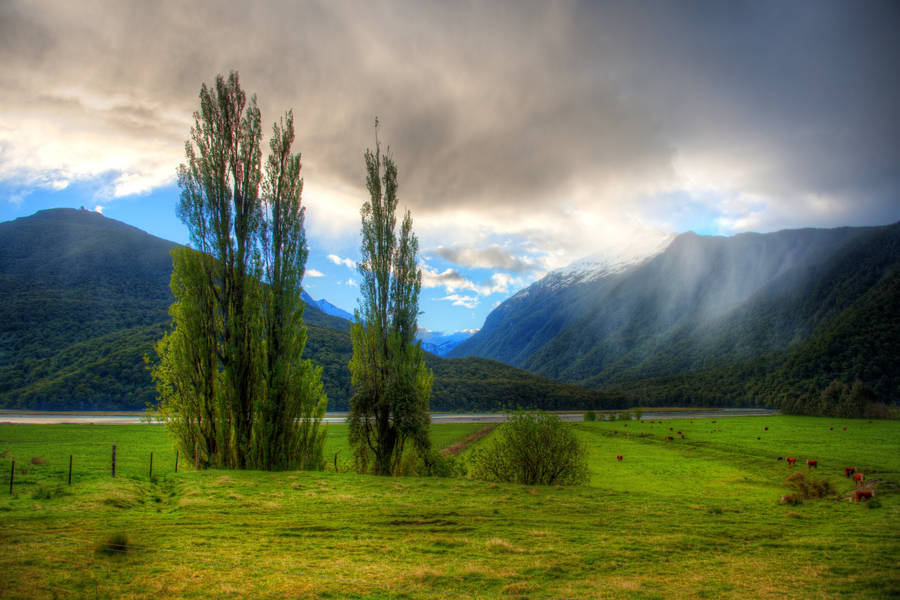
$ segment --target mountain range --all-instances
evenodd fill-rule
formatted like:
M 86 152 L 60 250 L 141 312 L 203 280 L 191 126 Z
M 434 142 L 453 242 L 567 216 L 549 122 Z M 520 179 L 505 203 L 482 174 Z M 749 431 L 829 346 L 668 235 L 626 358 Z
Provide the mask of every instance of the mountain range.
M 682 233 L 649 257 L 612 267 L 601 262 L 554 272 L 505 301 L 488 316 L 481 330 L 447 354 L 451 357 L 478 356 L 497 360 L 556 380 L 623 392 L 646 403 L 777 405 L 780 398 L 826 387 L 834 378 L 850 383 L 859 378 L 872 387 L 884 402 L 900 401 L 900 223 L 881 227 L 789 230 L 766 234 L 747 233 L 728 238 Z
M 70 209 L 52 209 L 0 224 L 0 407 L 25 409 L 126 410 L 141 409 L 155 401 L 155 391 L 145 359 L 153 361 L 153 345 L 173 325 L 167 311 L 173 299 L 168 287 L 172 266 L 170 251 L 177 245 L 95 212 Z M 553 381 L 492 360 L 477 358 L 447 360 L 427 353 L 426 360 L 436 377 L 430 406 L 437 410 L 486 410 L 507 407 L 592 408 L 625 406 L 626 398 Z M 327 302 L 306 297 L 304 320 L 309 334 L 304 355 L 321 367 L 330 410 L 346 410 L 352 391 L 347 365 L 352 352 L 347 314 Z
M 445 356 L 448 352 L 467 339 L 478 330 L 465 330 L 447 334 L 419 327 L 415 339 L 421 342 L 421 347 L 427 352 L 440 356 Z M 323 313 L 350 321 L 354 320 L 353 314 L 334 305 L 325 299 L 314 300 L 304 289 L 301 295 L 302 300 L 309 306 L 314 307 Z

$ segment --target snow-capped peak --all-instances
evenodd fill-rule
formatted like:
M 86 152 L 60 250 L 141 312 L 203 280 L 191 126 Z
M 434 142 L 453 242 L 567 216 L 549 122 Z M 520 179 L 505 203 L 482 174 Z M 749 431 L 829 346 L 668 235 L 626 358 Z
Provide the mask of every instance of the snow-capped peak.
M 567 266 L 552 271 L 545 277 L 544 282 L 556 286 L 570 285 L 592 281 L 622 272 L 632 266 L 637 265 L 663 252 L 677 235 L 653 231 L 644 231 L 635 233 L 627 246 L 612 247 L 590 255 Z

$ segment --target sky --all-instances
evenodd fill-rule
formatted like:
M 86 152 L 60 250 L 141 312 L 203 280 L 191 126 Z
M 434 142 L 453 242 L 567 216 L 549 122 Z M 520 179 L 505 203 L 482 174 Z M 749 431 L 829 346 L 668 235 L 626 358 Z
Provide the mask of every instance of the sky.
M 2 1 L 0 11 L 0 222 L 48 208 L 84 206 L 172 241 L 188 243 L 187 231 L 174 214 L 179 192 L 175 176 L 196 111 L 201 84 L 236 70 L 247 93 L 256 93 L 266 131 L 290 108 L 295 115 L 295 150 L 302 153 L 309 256 L 304 286 L 309 294 L 351 311 L 358 301 L 359 209 L 366 199 L 364 149 L 374 147 L 374 119 L 398 166 L 400 204 L 412 213 L 423 272 L 419 325 L 438 332 L 477 329 L 500 302 L 550 271 L 591 255 L 644 251 L 666 234 L 689 231 L 714 235 L 793 228 L 877 225 L 900 221 L 900 2 L 875 0 L 554 2 L 517 0 L 482 2 L 262 1 Z

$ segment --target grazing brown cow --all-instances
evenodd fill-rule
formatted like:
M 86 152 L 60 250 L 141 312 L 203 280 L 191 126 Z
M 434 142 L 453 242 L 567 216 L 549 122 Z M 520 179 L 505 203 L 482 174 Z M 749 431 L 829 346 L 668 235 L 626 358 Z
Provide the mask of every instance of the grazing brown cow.
M 780 456 L 778 458 L 777 456 L 777 461 L 781 461 L 784 460 L 784 457 Z
M 848 429 L 845 427 L 843 427 L 843 430 L 845 431 Z
M 864 474 L 860 472 L 858 472 L 854 477 L 855 486 L 860 487 L 864 484 L 865 478 Z
M 768 431 L 768 427 L 767 426 L 763 428 L 765 429 L 763 430 Z
M 666 436 L 666 441 L 672 441 L 675 439 L 671 436 Z
M 786 460 L 787 462 L 790 466 L 794 466 L 796 461 L 796 458 L 792 457 L 788 457 Z
M 855 497 L 857 502 L 858 502 L 864 499 L 867 500 L 872 498 L 873 494 L 872 490 L 855 490 Z
M 856 468 L 854 467 L 844 467 L 845 477 L 849 478 L 852 474 L 856 473 Z
M 623 455 L 617 455 L 616 457 L 618 461 L 622 461 L 623 459 Z
M 817 460 L 807 460 L 807 463 L 808 469 L 817 468 Z

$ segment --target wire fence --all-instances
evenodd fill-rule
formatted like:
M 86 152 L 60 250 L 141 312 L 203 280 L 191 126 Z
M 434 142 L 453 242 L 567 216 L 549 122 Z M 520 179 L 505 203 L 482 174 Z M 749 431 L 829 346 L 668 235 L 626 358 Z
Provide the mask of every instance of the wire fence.
M 18 488 L 57 483 L 71 485 L 106 477 L 151 480 L 162 475 L 194 470 L 192 459 L 165 445 L 154 446 L 81 441 L 76 445 L 53 445 L 46 440 L 28 439 L 0 440 L 0 468 L 8 480 L 8 493 L 13 494 Z

